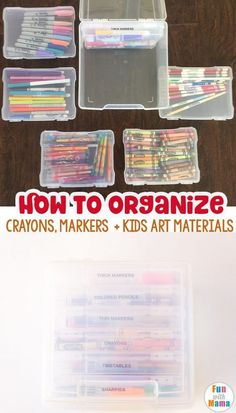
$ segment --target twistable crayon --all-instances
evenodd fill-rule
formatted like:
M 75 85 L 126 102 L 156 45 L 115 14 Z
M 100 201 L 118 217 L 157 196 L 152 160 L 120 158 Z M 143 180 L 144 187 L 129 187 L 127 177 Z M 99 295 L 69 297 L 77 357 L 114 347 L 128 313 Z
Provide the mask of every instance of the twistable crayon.
M 209 118 L 210 120 L 221 113 L 225 113 L 227 104 L 226 95 L 230 93 L 231 69 L 227 67 L 199 68 L 183 68 L 169 67 L 169 94 L 170 104 L 168 109 L 161 110 L 161 116 L 167 118 L 187 118 L 189 117 L 202 119 Z M 206 108 L 205 112 L 202 111 L 205 106 Z M 223 110 L 219 110 L 221 106 Z

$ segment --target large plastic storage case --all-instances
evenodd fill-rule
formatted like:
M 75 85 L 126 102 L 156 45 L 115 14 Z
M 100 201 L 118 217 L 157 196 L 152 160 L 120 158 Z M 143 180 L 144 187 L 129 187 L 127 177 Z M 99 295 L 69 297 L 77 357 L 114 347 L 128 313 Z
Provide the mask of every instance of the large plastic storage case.
M 45 338 L 44 394 L 48 402 L 67 403 L 83 408 L 87 407 L 102 411 L 106 407 L 111 411 L 123 402 L 125 408 L 141 408 L 145 411 L 163 405 L 174 406 L 188 403 L 192 395 L 192 310 L 190 281 L 188 267 L 184 264 L 171 263 L 109 262 L 57 262 L 50 265 L 48 277 L 49 282 L 48 297 L 49 306 L 45 306 L 46 321 L 48 326 Z
M 169 102 L 168 91 L 168 30 L 166 20 L 165 0 L 80 0 L 80 36 L 79 67 L 80 75 L 79 106 L 83 109 L 155 109 L 167 107 Z

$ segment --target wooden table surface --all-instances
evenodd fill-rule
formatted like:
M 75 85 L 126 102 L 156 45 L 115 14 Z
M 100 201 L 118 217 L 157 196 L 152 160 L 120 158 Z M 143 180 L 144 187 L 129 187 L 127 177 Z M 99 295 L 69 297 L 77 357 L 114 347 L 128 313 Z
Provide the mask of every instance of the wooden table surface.
M 236 120 L 223 122 L 209 121 L 169 121 L 158 118 L 158 111 L 87 111 L 78 109 L 76 120 L 65 122 L 24 122 L 18 123 L 0 122 L 0 206 L 14 206 L 16 192 L 33 188 L 42 189 L 39 185 L 40 161 L 40 135 L 43 130 L 78 131 L 104 129 L 110 129 L 114 131 L 116 139 L 115 150 L 115 165 L 116 179 L 115 186 L 99 191 L 105 196 L 113 191 L 124 192 L 128 190 L 136 192 L 148 191 L 207 191 L 211 192 L 220 191 L 226 193 L 230 205 L 236 205 Z M 236 0 L 166 0 L 169 29 L 169 64 L 184 66 L 211 66 L 220 65 L 232 66 L 235 73 L 236 65 Z M 174 128 L 185 126 L 192 126 L 197 128 L 199 136 L 199 161 L 201 173 L 201 180 L 199 184 L 191 185 L 136 187 L 126 185 L 124 181 L 124 151 L 122 141 L 122 133 L 125 128 L 138 128 L 151 129 Z M 78 69 L 78 58 L 46 61 L 5 60 L 1 55 L 1 67 L 21 67 L 30 68 L 45 67 L 72 66 Z M 78 22 L 79 0 L 73 0 L 69 1 L 1 0 L 1 12 L 4 7 L 16 6 L 31 7 L 70 5 L 75 7 Z M 3 23 L 1 22 L 0 33 L 2 46 L 3 42 Z M 76 29 L 76 41 L 78 41 Z

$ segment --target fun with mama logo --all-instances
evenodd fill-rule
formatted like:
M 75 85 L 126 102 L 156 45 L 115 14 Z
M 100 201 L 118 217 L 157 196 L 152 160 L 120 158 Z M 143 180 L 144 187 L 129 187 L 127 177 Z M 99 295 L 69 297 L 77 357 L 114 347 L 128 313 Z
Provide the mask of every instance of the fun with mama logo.
M 234 395 L 232 389 L 227 384 L 223 383 L 217 383 L 210 385 L 207 389 L 205 393 L 205 400 L 207 407 L 211 410 L 215 412 L 224 412 L 228 410 L 232 407 L 234 400 Z

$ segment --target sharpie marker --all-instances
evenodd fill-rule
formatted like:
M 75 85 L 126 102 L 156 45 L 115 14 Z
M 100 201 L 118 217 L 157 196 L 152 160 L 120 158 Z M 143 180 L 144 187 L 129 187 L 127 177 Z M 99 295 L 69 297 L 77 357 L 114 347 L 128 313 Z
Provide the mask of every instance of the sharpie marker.
M 34 41 L 33 39 L 25 39 L 20 37 L 17 42 L 17 43 L 21 43 L 25 45 L 27 45 L 34 46 L 38 48 L 42 48 L 49 47 L 51 44 L 52 48 L 54 46 L 59 46 L 63 48 L 63 49 L 69 45 L 69 42 L 55 40 L 53 39 L 49 39 L 49 41 L 42 41 L 42 39 Z
M 53 53 L 47 50 L 34 50 L 36 51 L 31 50 L 27 50 L 23 48 L 19 47 L 8 47 L 7 50 L 9 53 L 10 54 L 14 55 L 17 54 L 21 54 L 33 56 L 44 57 L 51 57 Z
M 37 33 L 34 34 L 23 31 L 20 37 L 21 39 L 37 41 L 39 44 L 42 39 L 46 42 L 50 42 L 51 38 L 52 37 L 46 37 L 45 39 L 45 35 L 40 35 Z M 71 42 L 72 38 L 71 36 L 55 35 L 53 35 L 53 39 L 57 40 L 61 40 L 67 42 Z
M 40 47 L 40 48 L 36 46 L 32 46 L 24 43 L 20 43 L 18 41 L 15 45 L 16 48 L 20 48 L 32 51 L 34 51 L 34 50 L 39 52 L 43 51 L 47 52 L 48 50 L 51 54 L 52 53 L 59 55 L 63 55 L 64 53 L 64 52 L 61 47 L 57 46 L 56 46 L 52 44 L 47 48 L 48 47 Z
M 71 17 L 74 16 L 74 9 L 72 8 L 68 8 L 58 7 L 60 8 L 53 10 L 55 11 L 43 11 L 43 9 L 39 9 L 39 11 L 25 11 L 25 16 L 33 17 L 36 16 L 40 17 L 44 15 L 47 16 Z

